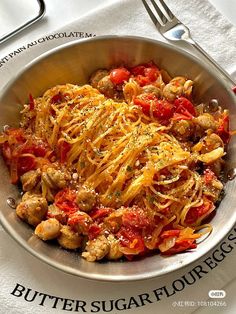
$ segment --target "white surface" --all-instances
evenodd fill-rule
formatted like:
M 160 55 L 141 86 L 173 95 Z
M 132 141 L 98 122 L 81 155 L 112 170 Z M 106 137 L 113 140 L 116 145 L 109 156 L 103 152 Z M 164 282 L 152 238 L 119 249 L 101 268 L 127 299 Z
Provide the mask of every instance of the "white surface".
M 14 38 L 1 45 L 1 51 L 8 50 L 23 39 L 30 35 L 33 38 L 36 34 L 39 35 L 47 33 L 59 28 L 63 25 L 70 23 L 92 10 L 104 5 L 109 4 L 114 2 L 114 0 L 45 0 L 46 8 L 46 14 L 43 20 L 21 33 Z M 37 12 L 38 6 L 36 0 L 0 0 L 0 26 L 1 24 L 0 35 L 1 35 L 10 31 L 15 27 L 17 27 L 27 19 L 33 17 Z M 233 23 L 236 25 L 236 0 L 209 0 L 213 5 Z
M 202 307 L 198 309 L 193 313 L 196 314 L 235 314 L 236 310 L 236 300 L 235 296 L 236 286 L 236 280 L 234 280 L 224 287 L 224 292 L 225 290 L 227 294 L 225 299 L 223 299 L 227 302 L 227 306 L 222 309 L 222 307 Z
M 220 12 L 226 16 L 229 20 L 230 21 L 236 25 L 236 1 L 234 0 L 209 0 Z M 202 0 L 198 0 L 196 1 L 200 1 Z
M 30 35 L 33 38 L 42 34 L 49 33 L 77 19 L 88 12 L 106 4 L 114 2 L 114 0 L 44 0 L 46 7 L 46 13 L 43 19 L 22 32 L 2 45 L 2 49 L 13 46 L 18 42 Z M 0 36 L 11 31 L 15 28 L 20 26 L 23 23 L 37 15 L 39 6 L 36 0 L 0 0 Z
M 164 285 L 169 285 L 172 281 L 181 276 L 194 266 L 190 265 L 186 270 L 184 269 L 177 273 L 173 273 L 168 276 L 139 283 L 123 285 L 93 282 L 73 277 L 52 269 L 27 253 L 21 248 L 5 233 L 2 234 L 0 261 L 1 270 L 0 285 L 7 297 L 1 305 L 0 313 L 5 314 L 27 313 L 23 309 L 25 303 L 9 294 L 15 287 L 11 284 L 17 281 L 27 287 L 52 295 L 60 296 L 74 299 L 79 298 L 86 300 L 91 297 L 103 300 L 111 298 L 128 297 L 132 295 L 137 295 Z M 87 12 L 101 5 L 114 2 L 114 0 L 90 0 L 86 1 L 76 0 L 46 0 L 47 14 L 45 18 L 34 26 L 1 46 L 0 56 L 5 56 L 7 51 L 11 51 L 23 42 L 29 42 L 34 38 L 38 38 L 57 29 L 77 19 Z M 235 257 L 232 252 L 217 268 L 206 275 L 196 284 L 188 287 L 182 292 L 173 297 L 165 299 L 161 302 L 136 309 L 131 309 L 126 313 L 149 313 L 153 314 L 158 312 L 165 313 L 192 313 L 192 308 L 172 308 L 171 303 L 175 300 L 206 300 L 209 289 L 222 287 L 223 282 L 229 282 L 235 274 L 234 269 Z M 109 16 L 100 16 L 99 21 L 95 23 L 96 18 L 90 19 L 84 19 L 78 23 L 66 28 L 67 30 L 74 29 L 93 30 L 99 34 L 103 32 L 107 33 L 115 31 L 119 34 L 119 29 L 125 31 L 126 24 L 124 19 L 122 25 L 117 23 L 118 17 L 123 14 L 121 20 L 125 18 L 126 8 L 120 8 L 120 11 L 109 11 Z M 44 52 L 50 44 L 52 46 L 58 44 L 52 41 L 35 47 L 11 60 L 1 70 L 0 82 L 6 80 L 31 58 Z M 234 314 L 236 309 L 234 294 L 236 281 L 232 281 L 226 286 L 228 307 L 216 312 L 218 308 L 201 308 L 195 313 L 204 314 L 223 313 Z M 129 34 L 136 31 L 143 35 L 145 30 L 148 36 L 154 36 L 155 30 L 147 17 L 144 17 L 146 25 L 145 27 L 133 25 L 133 30 L 127 27 Z M 227 16 L 228 12 L 236 12 L 234 0 L 210 0 L 218 6 L 222 6 L 223 11 Z M 41 308 L 33 303 L 29 303 L 31 313 L 49 313 L 46 308 Z M 130 16 L 130 20 L 126 20 L 128 26 L 132 27 L 132 17 L 136 22 L 140 16 L 139 14 Z M 108 21 L 114 23 L 113 28 L 103 30 L 102 26 L 110 25 Z M 5 1 L 14 1 L 12 0 L 0 0 L 0 18 L 2 13 L 1 7 Z M 14 0 L 16 10 L 18 0 Z M 8 24 L 14 24 L 11 19 Z M 219 49 L 214 52 L 219 55 Z M 234 7 L 227 7 L 233 3 Z M 18 271 L 18 278 L 14 277 Z M 59 313 L 54 309 L 52 313 Z M 232 63 L 236 64 L 235 58 Z M 226 7 L 232 9 L 227 11 Z M 234 21 L 236 26 L 236 15 Z M 13 15 L 15 20 L 17 15 Z M 212 37 L 208 40 L 212 42 Z

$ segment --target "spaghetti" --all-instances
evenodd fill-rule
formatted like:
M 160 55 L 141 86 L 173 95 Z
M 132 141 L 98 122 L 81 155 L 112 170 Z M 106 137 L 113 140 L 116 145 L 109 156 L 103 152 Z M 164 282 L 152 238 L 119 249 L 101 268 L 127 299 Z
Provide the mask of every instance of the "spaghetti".
M 83 248 L 82 256 L 89 261 L 99 260 L 103 258 L 118 259 L 124 255 L 129 259 L 157 250 L 164 254 L 172 254 L 196 248 L 196 241 L 204 232 L 198 232 L 203 228 L 210 233 L 212 226 L 204 222 L 215 209 L 215 203 L 220 197 L 223 186 L 219 178 L 225 153 L 225 143 L 229 142 L 228 119 L 228 112 L 219 106 L 212 111 L 205 105 L 193 105 L 191 98 L 193 82 L 184 77 L 176 77 L 171 79 L 167 72 L 158 69 L 153 62 L 130 68 L 120 68 L 109 70 L 99 70 L 91 78 L 90 85 L 79 86 L 70 84 L 56 86 L 46 91 L 43 96 L 35 99 L 31 95 L 22 112 L 21 128 L 7 130 L 1 137 L 3 155 L 10 170 L 13 184 L 21 181 L 25 194 L 16 211 L 19 217 L 36 227 L 35 233 L 44 240 L 57 239 L 61 246 L 70 249 Z

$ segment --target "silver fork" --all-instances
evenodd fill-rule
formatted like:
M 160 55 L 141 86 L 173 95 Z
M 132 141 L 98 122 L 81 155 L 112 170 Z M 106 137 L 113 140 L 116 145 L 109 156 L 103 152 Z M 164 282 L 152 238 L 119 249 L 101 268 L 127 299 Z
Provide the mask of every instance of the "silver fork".
M 156 27 L 159 31 L 163 37 L 171 41 L 181 41 L 186 42 L 190 44 L 195 48 L 214 66 L 235 86 L 236 82 L 232 78 L 218 63 L 203 50 L 200 45 L 193 40 L 190 34 L 188 27 L 183 24 L 180 20 L 178 20 L 167 6 L 163 0 L 158 0 L 161 6 L 157 4 L 155 0 L 149 0 L 152 4 L 153 8 L 148 4 L 147 0 L 142 0 L 143 3 L 149 15 Z

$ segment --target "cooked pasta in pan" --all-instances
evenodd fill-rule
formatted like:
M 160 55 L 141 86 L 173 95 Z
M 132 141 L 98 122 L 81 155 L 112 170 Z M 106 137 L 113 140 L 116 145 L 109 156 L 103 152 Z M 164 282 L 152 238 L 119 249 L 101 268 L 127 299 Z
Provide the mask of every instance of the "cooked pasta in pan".
M 86 261 L 95 261 L 103 259 L 117 260 L 123 257 L 130 259 L 154 253 L 169 255 L 196 248 L 198 239 L 212 228 L 209 222 L 221 197 L 223 189 L 221 177 L 226 151 L 226 146 L 230 139 L 228 110 L 224 110 L 214 101 L 207 104 L 195 103 L 192 97 L 193 81 L 183 76 L 172 77 L 165 71 L 158 68 L 152 61 L 132 67 L 121 67 L 108 70 L 100 69 L 93 74 L 87 85 L 80 86 L 69 84 L 55 86 L 46 91 L 41 97 L 35 98 L 30 94 L 28 103 L 24 105 L 19 128 L 8 128 L 0 137 L 2 154 L 9 169 L 12 184 L 21 184 L 24 194 L 16 209 L 16 214 L 22 219 L 35 228 L 35 234 L 44 241 L 56 239 L 63 248 L 81 251 Z

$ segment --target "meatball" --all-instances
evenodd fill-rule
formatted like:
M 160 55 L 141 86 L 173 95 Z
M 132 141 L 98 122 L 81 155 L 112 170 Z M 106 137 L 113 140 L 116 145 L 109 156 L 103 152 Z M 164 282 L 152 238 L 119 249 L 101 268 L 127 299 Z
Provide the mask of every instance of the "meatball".
M 42 179 L 46 184 L 49 188 L 54 189 L 62 189 L 66 187 L 68 178 L 66 174 L 62 171 L 54 168 L 47 168 L 45 172 L 43 172 L 42 177 Z
M 83 237 L 77 233 L 73 231 L 70 227 L 65 225 L 66 226 L 62 226 L 59 237 L 57 239 L 59 244 L 64 248 L 73 250 L 81 247 Z
M 27 200 L 33 198 L 37 196 L 37 197 L 41 197 L 42 196 L 41 193 L 40 193 L 36 190 L 32 190 L 30 191 L 26 191 L 28 192 L 24 193 L 22 197 L 22 201 L 26 201 Z
M 205 151 L 201 151 L 203 152 L 207 152 L 210 151 L 219 147 L 224 147 L 224 144 L 222 140 L 218 134 L 213 133 L 211 134 L 206 136 L 203 140 Z
M 109 74 L 109 72 L 108 71 L 103 69 L 100 69 L 98 70 L 94 73 L 93 74 L 90 79 L 90 83 L 92 87 L 97 88 L 98 84 L 99 81 Z
M 47 212 L 48 206 L 46 199 L 44 197 L 36 195 L 31 195 L 31 196 L 27 198 L 25 197 L 23 201 L 17 206 L 16 210 L 16 214 L 23 220 L 27 222 L 31 225 L 36 226 L 45 218 Z
M 115 260 L 121 258 L 123 254 L 120 250 L 119 242 L 118 239 L 115 238 L 114 235 L 110 234 L 107 238 L 110 244 L 109 253 L 108 251 L 107 258 L 111 260 Z
M 199 125 L 202 129 L 207 130 L 209 129 L 214 130 L 217 128 L 217 124 L 214 118 L 211 114 L 207 113 L 204 113 L 198 116 L 199 117 L 194 118 L 194 122 Z
M 193 135 L 194 131 L 194 126 L 191 120 L 181 120 L 177 121 L 174 121 L 173 123 L 172 130 L 174 134 L 178 139 L 183 140 L 188 140 Z
M 167 100 L 172 101 L 178 96 L 182 95 L 183 93 L 184 84 L 186 80 L 185 78 L 181 77 L 175 77 L 164 87 L 163 91 L 163 95 Z
M 162 94 L 161 90 L 157 87 L 153 85 L 145 85 L 147 86 L 142 87 L 142 93 L 151 93 L 158 97 L 158 98 L 162 96 Z
M 116 94 L 115 86 L 114 85 L 110 79 L 109 75 L 108 75 L 104 77 L 98 82 L 97 87 L 98 90 L 107 97 L 110 98 L 114 98 Z
M 92 189 L 82 186 L 79 190 L 76 197 L 76 202 L 78 205 L 81 211 L 89 212 L 87 211 L 89 211 L 95 206 L 97 197 L 96 192 Z
M 110 248 L 110 244 L 108 240 L 104 235 L 101 235 L 96 238 L 88 241 L 86 246 L 85 249 L 86 251 L 82 253 L 82 255 L 87 261 L 92 262 L 97 261 L 95 260 L 100 260 L 106 256 L 109 252 Z
M 39 183 L 41 176 L 41 170 L 39 169 L 35 170 L 31 170 L 23 174 L 20 179 L 22 183 L 22 185 L 23 191 L 29 191 L 35 188 L 38 183 Z
M 61 224 L 67 224 L 68 216 L 64 211 L 59 208 L 54 204 L 53 204 L 48 207 L 47 217 L 50 218 L 54 218 L 58 220 Z
M 36 229 L 35 230 L 35 234 L 41 239 L 45 241 L 47 240 L 51 240 L 57 238 L 60 234 L 61 225 L 58 220 L 54 218 L 50 218 L 50 219 L 43 221 L 37 225 Z
M 74 213 L 69 215 L 68 224 L 72 229 L 80 234 L 87 235 L 88 233 L 89 227 L 93 221 L 91 217 L 87 214 L 84 212 L 78 211 Z

